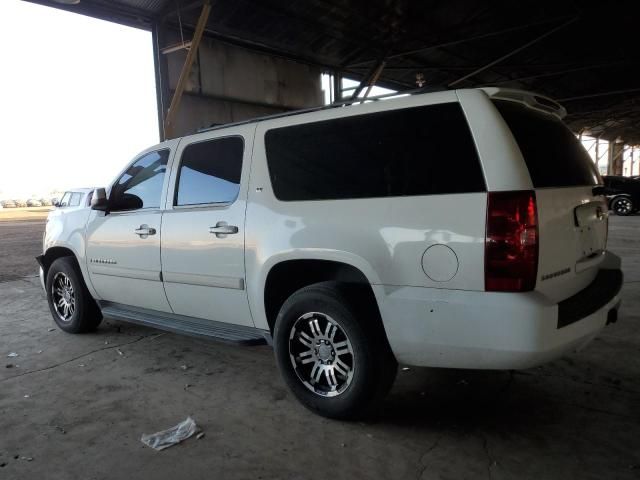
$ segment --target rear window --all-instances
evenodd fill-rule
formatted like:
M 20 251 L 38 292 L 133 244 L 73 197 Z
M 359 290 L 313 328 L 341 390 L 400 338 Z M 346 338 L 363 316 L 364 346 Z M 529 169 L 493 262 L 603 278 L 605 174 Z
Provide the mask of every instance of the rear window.
M 528 168 L 534 188 L 584 186 L 593 186 L 602 182 L 594 163 L 580 142 L 564 123 L 555 117 L 525 107 L 513 102 L 505 101 L 494 101 L 496 106 L 508 125 L 521 151 Z
M 278 199 L 288 201 L 344 199 L 479 192 L 486 191 L 483 175 L 470 131 L 460 105 L 457 102 L 353 116 L 269 130 L 264 137 L 270 176 L 275 195 Z

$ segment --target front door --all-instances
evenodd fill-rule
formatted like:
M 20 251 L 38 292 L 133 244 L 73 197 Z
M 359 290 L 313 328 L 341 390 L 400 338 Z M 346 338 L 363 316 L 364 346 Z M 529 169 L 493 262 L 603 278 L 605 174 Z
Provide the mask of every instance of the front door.
M 176 153 L 176 163 L 169 191 L 174 193 L 168 198 L 163 219 L 162 244 L 162 261 L 165 290 L 173 311 L 177 314 L 236 324 L 253 326 L 249 308 L 245 282 L 244 249 L 244 223 L 249 167 L 254 126 L 247 126 L 236 130 L 237 134 L 224 136 L 221 132 L 207 132 L 181 141 Z
M 109 195 L 109 213 L 93 211 L 87 229 L 87 265 L 92 285 L 102 300 L 161 311 L 171 312 L 162 284 L 160 253 L 160 239 L 162 214 L 161 207 L 168 179 L 166 173 L 170 150 L 169 148 L 143 154 L 131 164 L 113 185 Z

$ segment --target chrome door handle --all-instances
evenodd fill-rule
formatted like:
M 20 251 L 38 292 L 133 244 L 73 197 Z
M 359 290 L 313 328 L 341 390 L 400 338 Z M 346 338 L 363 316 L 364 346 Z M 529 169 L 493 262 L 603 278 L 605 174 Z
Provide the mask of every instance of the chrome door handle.
M 229 225 L 225 222 L 218 222 L 215 226 L 209 227 L 209 233 L 214 234 L 219 238 L 224 238 L 223 236 L 225 235 L 238 233 L 238 226 Z
M 149 225 L 144 224 L 134 231 L 134 232 L 142 238 L 145 238 L 150 235 L 155 235 L 156 233 L 156 229 L 148 226 Z

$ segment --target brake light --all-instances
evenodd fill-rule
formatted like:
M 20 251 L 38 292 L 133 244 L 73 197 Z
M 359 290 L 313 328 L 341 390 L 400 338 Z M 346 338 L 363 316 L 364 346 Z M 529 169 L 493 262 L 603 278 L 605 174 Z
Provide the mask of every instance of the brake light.
M 488 193 L 485 247 L 485 291 L 518 292 L 529 291 L 534 289 L 536 282 L 538 259 L 538 229 L 536 200 L 534 191 L 510 191 L 506 192 L 492 192 Z

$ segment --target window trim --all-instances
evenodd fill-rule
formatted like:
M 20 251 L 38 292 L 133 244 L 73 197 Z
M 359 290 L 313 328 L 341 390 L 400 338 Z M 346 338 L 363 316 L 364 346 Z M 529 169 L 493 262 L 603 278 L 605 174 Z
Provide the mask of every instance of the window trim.
M 170 147 L 160 148 L 161 149 L 147 151 L 134 158 L 125 168 L 111 185 L 109 189 L 108 200 L 109 198 L 109 205 L 111 208 L 111 196 L 114 187 L 131 166 L 144 157 L 153 153 L 168 152 L 165 175 L 164 175 L 162 188 L 158 206 L 150 207 L 143 207 L 138 209 L 122 210 L 113 210 L 109 207 L 109 214 L 115 214 L 137 212 L 141 211 L 162 210 L 163 198 L 163 194 L 166 189 L 166 183 L 169 176 L 171 163 L 171 153 L 172 149 Z
M 244 136 L 240 134 L 231 134 L 227 135 L 214 137 L 191 142 L 182 147 L 180 153 L 180 157 L 175 169 L 175 173 L 176 177 L 173 191 L 171 208 L 177 210 L 184 210 L 198 208 L 212 208 L 216 207 L 221 208 L 227 207 L 232 205 L 237 201 L 240 196 L 240 192 L 242 184 L 243 170 L 245 159 L 244 160 L 246 143 Z M 238 191 L 233 201 L 227 202 L 215 202 L 191 204 L 179 205 L 177 204 L 183 158 L 184 152 L 189 146 L 207 142 L 212 142 L 229 138 L 239 138 L 242 142 L 242 152 L 240 170 L 240 181 Z

